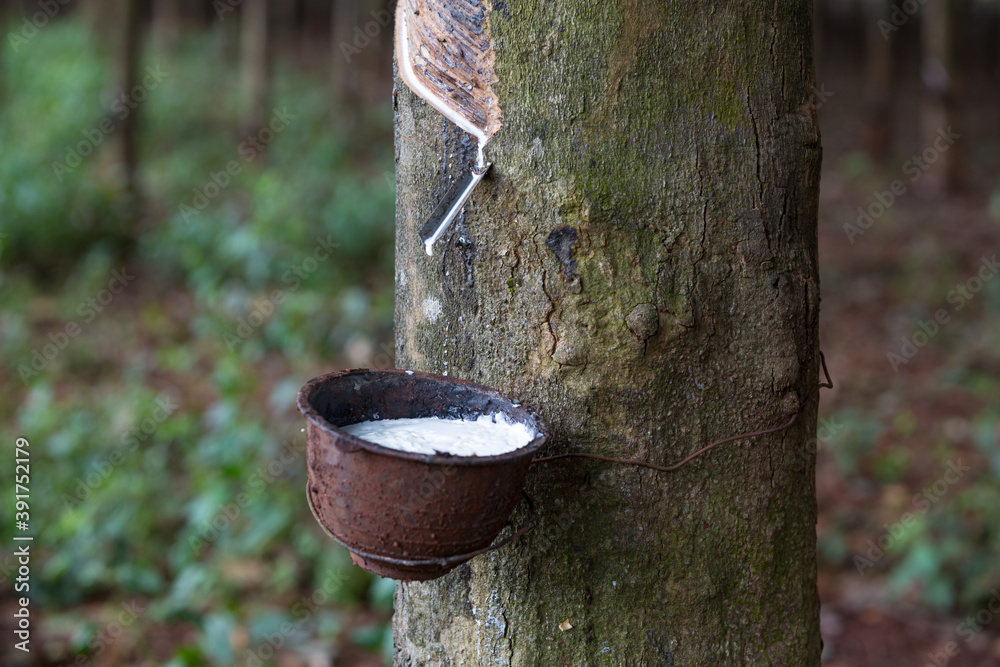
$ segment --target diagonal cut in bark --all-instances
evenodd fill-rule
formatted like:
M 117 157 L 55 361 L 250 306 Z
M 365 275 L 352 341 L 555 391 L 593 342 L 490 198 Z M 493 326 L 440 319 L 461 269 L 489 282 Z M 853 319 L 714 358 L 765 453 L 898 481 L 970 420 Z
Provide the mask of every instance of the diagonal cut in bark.
M 491 85 L 497 80 L 493 70 L 494 57 L 484 0 L 399 0 L 396 21 L 396 45 L 400 76 L 413 92 L 425 100 L 465 131 L 477 138 L 482 162 L 482 149 L 502 124 L 502 113 Z

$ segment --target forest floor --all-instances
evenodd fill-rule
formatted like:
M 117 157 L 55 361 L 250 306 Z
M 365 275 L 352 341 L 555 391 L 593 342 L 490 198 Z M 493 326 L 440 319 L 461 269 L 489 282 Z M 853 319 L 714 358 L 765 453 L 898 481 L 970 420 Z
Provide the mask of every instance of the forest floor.
M 996 80 L 984 74 L 967 84 L 968 100 L 954 131 L 962 135 L 947 149 L 963 163 L 963 191 L 948 196 L 932 191 L 932 171 L 915 170 L 912 158 L 928 148 L 919 137 L 920 98 L 914 72 L 901 80 L 893 116 L 893 155 L 876 165 L 861 150 L 863 108 L 858 83 L 860 63 L 853 72 L 849 61 L 820 63 L 818 78 L 830 96 L 819 112 L 823 131 L 824 163 L 820 203 L 821 343 L 836 386 L 821 397 L 817 481 L 824 664 L 833 667 L 891 665 L 979 667 L 1000 666 L 1000 591 L 997 474 L 1000 468 L 1000 284 L 995 263 L 1000 245 L 1000 131 Z M 860 208 L 876 213 L 867 229 L 856 227 Z M 895 180 L 900 194 L 889 194 Z M 879 198 L 889 203 L 880 213 Z

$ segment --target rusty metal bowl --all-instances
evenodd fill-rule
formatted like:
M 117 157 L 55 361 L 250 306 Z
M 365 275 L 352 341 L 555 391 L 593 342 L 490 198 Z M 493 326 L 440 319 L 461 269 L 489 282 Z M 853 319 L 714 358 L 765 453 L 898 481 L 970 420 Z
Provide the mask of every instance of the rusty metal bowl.
M 306 383 L 298 393 L 297 406 L 308 422 L 308 502 L 318 522 L 331 537 L 345 546 L 356 564 L 377 575 L 403 580 L 435 579 L 479 554 L 501 546 L 530 528 L 530 524 L 498 544 L 489 546 L 507 523 L 522 494 L 522 488 L 533 454 L 544 444 L 547 433 L 536 414 L 489 387 L 449 377 L 413 371 L 356 369 L 322 375 Z M 526 424 L 538 434 L 527 446 L 502 455 L 475 457 L 419 454 L 386 448 L 348 434 L 341 427 L 368 420 L 431 417 L 476 419 L 480 415 L 502 413 L 511 421 Z

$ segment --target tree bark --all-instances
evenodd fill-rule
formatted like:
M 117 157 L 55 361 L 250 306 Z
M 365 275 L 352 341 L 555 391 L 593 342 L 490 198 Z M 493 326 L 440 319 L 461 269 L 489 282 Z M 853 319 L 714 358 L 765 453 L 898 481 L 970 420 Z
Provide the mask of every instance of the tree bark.
M 724 4 L 507 0 L 488 16 L 504 124 L 486 150 L 494 168 L 429 258 L 417 233 L 449 183 L 474 160 L 475 143 L 397 81 L 396 365 L 462 377 L 498 388 L 537 410 L 552 432 L 543 454 L 578 451 L 671 464 L 716 439 L 785 423 L 817 385 L 818 341 L 817 202 L 821 152 L 815 108 L 810 2 L 773 3 L 739 0 Z M 791 430 L 722 446 L 673 474 L 591 461 L 561 461 L 534 467 L 525 486 L 537 508 L 536 529 L 501 550 L 476 558 L 440 580 L 398 586 L 394 622 L 396 666 L 707 665 L 819 665 L 820 647 L 815 555 L 815 402 L 813 398 Z

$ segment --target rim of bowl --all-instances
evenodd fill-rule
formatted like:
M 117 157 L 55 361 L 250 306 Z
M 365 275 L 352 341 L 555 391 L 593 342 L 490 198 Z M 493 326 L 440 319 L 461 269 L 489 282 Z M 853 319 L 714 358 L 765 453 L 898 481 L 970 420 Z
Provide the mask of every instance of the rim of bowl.
M 512 451 L 490 456 L 464 456 L 441 454 L 424 454 L 393 449 L 359 438 L 332 424 L 313 407 L 310 401 L 311 395 L 317 388 L 330 381 L 354 375 L 370 375 L 375 374 L 400 376 L 404 378 L 421 378 L 460 385 L 495 396 L 511 403 L 516 403 L 513 399 L 490 387 L 470 381 L 432 373 L 399 369 L 366 369 L 362 368 L 331 372 L 314 378 L 305 383 L 298 392 L 296 403 L 298 409 L 308 422 L 334 438 L 344 439 L 352 450 L 363 449 L 375 454 L 432 464 L 469 466 L 502 464 L 519 460 L 526 457 L 530 458 L 547 440 L 548 433 L 537 414 L 522 403 L 516 409 L 525 411 L 535 422 L 536 437 L 525 445 Z M 348 455 L 354 451 L 344 451 Z

